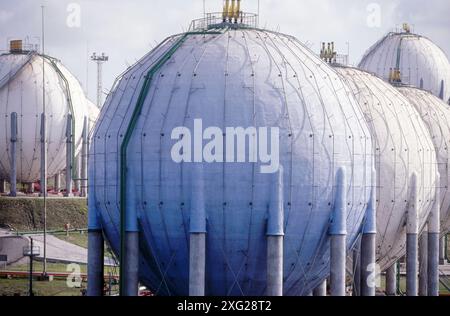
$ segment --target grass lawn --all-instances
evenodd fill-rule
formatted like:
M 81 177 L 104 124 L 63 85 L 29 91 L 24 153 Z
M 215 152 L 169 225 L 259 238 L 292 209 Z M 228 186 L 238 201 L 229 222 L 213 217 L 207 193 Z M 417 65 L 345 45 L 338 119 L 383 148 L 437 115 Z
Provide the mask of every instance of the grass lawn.
M 65 280 L 53 280 L 52 282 L 40 281 L 33 281 L 33 291 L 36 296 L 81 296 L 81 288 L 72 288 L 68 287 Z M 0 279 L 0 296 L 28 296 L 29 292 L 29 284 L 27 279 Z

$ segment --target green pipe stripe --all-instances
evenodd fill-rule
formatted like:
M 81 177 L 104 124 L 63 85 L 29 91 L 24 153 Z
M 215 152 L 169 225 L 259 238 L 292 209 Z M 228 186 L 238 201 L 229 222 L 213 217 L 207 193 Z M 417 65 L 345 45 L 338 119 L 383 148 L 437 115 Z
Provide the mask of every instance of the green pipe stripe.
M 185 41 L 189 35 L 204 35 L 223 34 L 223 32 L 205 32 L 189 32 L 182 34 L 180 39 L 165 53 L 147 73 L 129 124 L 121 146 L 120 155 L 121 159 L 120 164 L 120 248 L 120 295 L 123 295 L 123 289 L 125 274 L 124 268 L 125 264 L 124 258 L 125 248 L 125 239 L 126 227 L 125 223 L 126 217 L 126 191 L 127 185 L 126 181 L 127 177 L 127 149 L 133 133 L 141 113 L 142 108 L 148 94 L 153 77 L 177 51 Z

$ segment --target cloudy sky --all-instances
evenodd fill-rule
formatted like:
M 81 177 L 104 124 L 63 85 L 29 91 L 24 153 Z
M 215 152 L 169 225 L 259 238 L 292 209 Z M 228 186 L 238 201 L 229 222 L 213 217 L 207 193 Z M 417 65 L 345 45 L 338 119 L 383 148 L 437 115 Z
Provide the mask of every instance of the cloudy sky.
M 96 67 L 88 58 L 94 52 L 106 52 L 110 58 L 104 69 L 104 89 L 106 94 L 115 78 L 119 74 L 167 36 L 187 29 L 191 20 L 203 16 L 203 0 L 13 0 L 0 0 L 0 52 L 6 50 L 10 39 L 23 39 L 28 37 L 31 42 L 39 42 L 41 30 L 41 5 L 45 5 L 46 27 L 46 53 L 60 59 L 79 79 L 91 99 L 95 101 L 96 91 Z M 260 0 L 261 26 L 270 29 L 293 35 L 309 45 L 315 51 L 319 51 L 320 41 L 335 41 L 339 52 L 346 53 L 349 46 L 351 63 L 357 63 L 367 48 L 389 31 L 393 30 L 404 22 L 409 22 L 416 32 L 429 37 L 450 56 L 450 4 L 449 0 L 279 0 Z M 207 12 L 221 11 L 223 0 L 205 0 Z M 258 7 L 258 0 L 243 0 L 243 11 L 256 12 Z

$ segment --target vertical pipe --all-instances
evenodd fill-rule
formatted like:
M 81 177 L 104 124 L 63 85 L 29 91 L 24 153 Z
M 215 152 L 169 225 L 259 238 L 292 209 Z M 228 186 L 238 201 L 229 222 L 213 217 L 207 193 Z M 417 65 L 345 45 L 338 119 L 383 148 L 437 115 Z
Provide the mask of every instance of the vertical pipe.
M 446 244 L 445 240 L 445 236 L 441 238 L 440 237 L 439 244 L 439 264 L 441 265 L 445 265 L 446 263 L 446 257 L 445 252 L 446 254 L 445 247 L 446 247 L 445 244 Z
M 29 194 L 33 194 L 34 192 L 34 183 L 26 183 L 26 193 Z
M 283 296 L 283 265 L 284 229 L 284 201 L 283 168 L 280 167 L 278 174 L 273 175 L 277 178 L 273 182 L 269 209 L 267 231 L 266 235 L 267 239 L 267 281 L 266 296 Z
M 41 130 L 40 136 L 41 136 L 40 140 L 41 144 L 41 155 L 40 176 L 40 196 L 46 196 L 47 194 L 47 150 L 46 129 L 46 116 L 43 112 L 41 115 Z
M 82 161 L 81 166 L 81 191 L 80 193 L 81 197 L 87 197 L 88 193 L 88 161 L 89 139 L 89 122 L 87 117 L 85 115 L 83 124 L 82 145 L 82 150 L 81 157 Z
M 331 240 L 330 259 L 331 266 L 330 271 L 330 286 L 331 296 L 345 296 L 346 292 L 345 290 L 346 268 L 346 236 L 347 234 L 346 225 L 347 209 L 346 186 L 345 168 L 340 168 L 337 173 L 336 180 L 336 192 L 335 203 L 333 213 L 333 219 L 331 224 L 330 235 Z
M 72 191 L 72 181 L 73 161 L 73 155 L 72 157 L 73 149 L 73 141 L 72 133 L 73 135 L 72 126 L 72 114 L 69 113 L 67 117 L 66 130 L 66 191 L 64 195 L 65 197 L 69 197 L 73 196 Z
M 54 189 L 55 193 L 57 193 L 58 194 L 60 190 L 61 184 L 61 175 L 59 172 L 55 174 L 54 179 Z
M 104 270 L 104 242 L 101 225 L 97 213 L 95 196 L 92 193 L 88 201 L 88 264 L 87 271 L 88 275 L 87 294 L 89 296 L 103 296 Z M 90 173 L 93 173 L 92 169 Z
M 313 296 L 327 296 L 327 282 L 325 279 L 320 285 L 313 290 Z
M 361 242 L 361 296 L 375 296 L 376 288 L 376 268 L 375 270 L 376 253 L 376 180 L 374 175 L 370 201 L 369 201 L 367 209 Z M 374 170 L 373 175 L 377 174 Z
M 410 205 L 409 210 L 407 216 L 407 223 L 406 266 L 406 270 L 407 280 L 406 284 L 408 296 L 417 296 L 418 292 L 417 288 L 418 264 L 417 265 L 418 257 L 418 207 L 417 184 L 417 176 L 414 172 L 411 179 L 411 190 Z
M 6 180 L 2 179 L 0 179 L 0 193 L 5 193 L 6 189 Z
M 124 296 L 138 296 L 139 278 L 139 236 L 136 194 L 135 193 L 137 189 L 135 185 L 134 176 L 130 169 L 127 174 L 127 184 L 128 182 L 127 191 L 126 207 L 125 230 L 125 242 L 124 265 L 124 280 L 122 294 Z
M 428 256 L 427 254 L 428 263 L 427 265 L 428 271 L 427 275 L 428 279 L 427 286 L 428 296 L 439 296 L 439 247 L 440 225 L 440 211 L 441 207 L 440 200 L 440 176 L 439 181 L 437 187 L 435 201 L 431 212 L 428 221 Z
M 352 296 L 360 296 L 361 292 L 360 290 L 361 284 L 361 259 L 360 254 L 361 244 L 361 240 L 362 239 L 358 238 L 357 245 L 353 252 L 352 265 L 353 263 L 353 283 Z
M 393 265 L 386 270 L 386 295 L 389 296 L 396 296 L 397 292 L 397 265 L 395 262 Z
M 33 255 L 34 257 L 33 249 L 34 245 L 33 244 L 33 238 L 30 238 L 30 244 L 29 269 L 29 297 L 34 296 L 33 291 Z
M 74 186 L 76 193 L 77 191 L 79 195 L 81 191 L 81 168 L 82 158 L 81 153 L 75 157 L 74 167 L 75 169 L 75 173 Z
M 190 238 L 189 261 L 189 296 L 205 296 L 205 280 L 206 258 L 206 214 L 204 194 L 204 184 L 203 167 L 200 163 L 193 166 L 191 177 L 192 181 L 191 190 L 192 188 L 190 215 Z
M 418 289 L 419 296 L 427 296 L 428 276 L 428 232 L 426 228 L 420 236 L 419 241 L 419 291 Z
M 10 185 L 10 196 L 14 198 L 17 194 L 17 138 L 18 134 L 17 119 L 17 114 L 18 113 L 14 112 L 12 113 L 11 114 L 11 140 L 10 138 L 11 144 L 10 152 L 11 156 L 11 164 Z

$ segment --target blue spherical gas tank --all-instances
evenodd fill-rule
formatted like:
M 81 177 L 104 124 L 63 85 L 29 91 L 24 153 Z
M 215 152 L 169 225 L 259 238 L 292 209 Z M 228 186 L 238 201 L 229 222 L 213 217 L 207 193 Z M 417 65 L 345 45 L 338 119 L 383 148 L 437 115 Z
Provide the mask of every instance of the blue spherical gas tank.
M 189 275 L 189 235 L 192 229 L 191 214 L 201 201 L 206 214 L 206 295 L 264 295 L 266 286 L 266 235 L 268 231 L 268 210 L 273 203 L 280 203 L 284 214 L 284 295 L 306 295 L 329 275 L 329 231 L 336 195 L 336 173 L 343 168 L 346 178 L 348 248 L 352 246 L 359 232 L 370 196 L 372 183 L 373 157 L 371 136 L 363 115 L 349 89 L 335 72 L 293 37 L 259 29 L 235 27 L 200 33 L 187 33 L 170 37 L 119 77 L 102 110 L 93 138 L 90 154 L 90 212 L 95 213 L 114 252 L 120 254 L 120 190 L 124 180 L 121 176 L 121 147 L 129 129 L 133 131 L 126 151 L 127 193 L 127 211 L 136 210 L 140 235 L 140 281 L 158 295 L 188 295 Z M 135 123 L 131 120 L 138 104 L 142 106 Z M 233 133 L 241 133 L 241 142 Z

